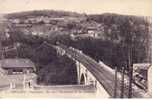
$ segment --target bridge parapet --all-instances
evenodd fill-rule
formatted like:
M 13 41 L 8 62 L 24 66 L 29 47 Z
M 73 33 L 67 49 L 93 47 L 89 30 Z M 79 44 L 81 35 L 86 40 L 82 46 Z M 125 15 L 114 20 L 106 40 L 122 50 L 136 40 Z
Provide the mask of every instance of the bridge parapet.
M 57 47 L 57 51 L 60 55 L 64 55 L 65 54 L 70 58 L 76 62 L 77 70 L 77 83 L 80 85 L 93 85 L 96 89 L 97 96 L 105 97 L 109 98 L 107 97 L 111 97 L 110 96 L 108 93 L 100 83 L 88 69 L 79 61 L 75 58 L 76 56 L 78 55 L 74 55 L 75 57 L 71 57 L 73 56 L 71 55 L 64 50 L 63 48 Z M 75 51 L 80 53 L 81 55 L 82 53 L 83 52 L 74 48 L 71 47 L 69 48 Z
M 112 97 L 114 96 L 115 84 L 115 75 L 112 73 L 105 67 L 96 62 L 95 60 L 86 55 L 82 53 L 78 50 L 71 47 L 70 48 L 66 46 L 61 44 L 56 44 L 59 46 L 55 46 L 63 49 L 61 50 L 64 50 L 65 54 L 72 59 L 79 62 L 87 69 L 89 73 L 92 73 L 88 76 L 91 77 L 93 80 L 92 76 L 94 77 L 97 82 L 97 86 L 100 86 L 97 88 L 101 88 L 103 87 L 108 94 L 111 98 Z M 133 93 L 132 91 L 132 97 L 137 98 L 143 98 L 145 96 L 146 92 L 142 91 L 142 90 L 135 86 L 132 89 Z M 122 79 L 118 78 L 116 84 L 117 82 L 117 96 L 115 96 L 119 98 L 121 94 L 121 80 Z M 127 77 L 125 82 L 124 85 L 125 89 L 124 90 L 124 97 L 127 98 L 128 96 L 128 76 L 125 77 Z M 101 91 L 100 93 L 102 93 Z M 80 76 L 79 77 L 80 79 Z

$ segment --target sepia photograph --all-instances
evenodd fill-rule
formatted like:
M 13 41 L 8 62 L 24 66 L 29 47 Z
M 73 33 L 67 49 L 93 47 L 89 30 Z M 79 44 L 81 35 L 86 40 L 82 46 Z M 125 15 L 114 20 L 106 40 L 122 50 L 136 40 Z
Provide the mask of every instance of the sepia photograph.
M 85 98 L 89 98 L 93 99 L 98 98 L 116 98 L 118 99 L 123 98 L 127 99 L 134 98 L 152 98 L 152 11 L 152 0 L 0 0 L 0 98 L 75 98 L 80 99 Z

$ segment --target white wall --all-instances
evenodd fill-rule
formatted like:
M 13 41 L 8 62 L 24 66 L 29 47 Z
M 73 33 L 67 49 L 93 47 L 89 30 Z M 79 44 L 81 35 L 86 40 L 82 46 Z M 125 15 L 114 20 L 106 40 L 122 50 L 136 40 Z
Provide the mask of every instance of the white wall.
M 151 65 L 148 71 L 148 94 L 152 96 L 152 67 Z

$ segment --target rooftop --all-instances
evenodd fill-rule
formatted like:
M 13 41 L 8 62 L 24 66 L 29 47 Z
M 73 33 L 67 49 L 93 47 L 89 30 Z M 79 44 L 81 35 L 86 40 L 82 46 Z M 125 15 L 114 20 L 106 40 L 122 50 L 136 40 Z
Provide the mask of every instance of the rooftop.
M 135 70 L 138 69 L 148 70 L 150 66 L 150 63 L 137 63 L 133 64 L 133 66 Z
M 25 68 L 34 68 L 35 66 L 33 62 L 29 59 L 18 58 L 14 58 L 12 59 L 8 59 L 0 60 L 0 66 L 2 66 L 2 68 L 17 68 L 15 67 L 22 68 L 20 67 Z

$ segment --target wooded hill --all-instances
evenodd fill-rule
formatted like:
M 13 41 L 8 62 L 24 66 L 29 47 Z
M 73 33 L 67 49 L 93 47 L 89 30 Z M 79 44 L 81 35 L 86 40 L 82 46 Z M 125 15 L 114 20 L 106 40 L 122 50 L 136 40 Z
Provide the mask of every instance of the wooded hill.
M 16 26 L 10 22 L 8 23 L 11 27 L 10 37 L 2 41 L 3 46 L 10 45 L 15 42 L 19 42 L 22 44 L 21 48 L 18 48 L 19 55 L 17 56 L 22 57 L 29 58 L 33 61 L 38 64 L 37 68 L 37 72 L 40 77 L 39 80 L 40 83 L 53 84 L 57 83 L 72 84 L 76 83 L 76 72 L 74 73 L 75 77 L 71 77 L 71 73 L 75 72 L 75 65 L 73 61 L 66 57 L 61 57 L 57 55 L 53 49 L 46 46 L 42 47 L 37 51 L 32 51 L 41 45 L 44 40 L 50 43 L 54 44 L 58 41 L 68 46 L 72 46 L 83 51 L 83 52 L 91 57 L 97 61 L 101 60 L 106 64 L 113 68 L 116 66 L 120 69 L 124 66 L 127 70 L 129 66 L 128 62 L 130 59 L 131 64 L 136 63 L 141 63 L 150 62 L 150 58 L 149 53 L 150 53 L 149 44 L 150 36 L 151 32 L 149 30 L 149 23 L 146 18 L 146 17 L 123 15 L 109 13 L 93 15 L 81 14 L 71 12 L 57 11 L 45 11 L 37 11 L 18 13 L 5 15 L 7 19 L 13 19 L 25 20 L 21 23 L 16 24 L 24 24 L 24 21 L 32 18 L 38 19 L 43 16 L 42 22 L 44 19 L 49 20 L 49 18 L 67 18 L 59 21 L 58 19 L 54 22 L 50 20 L 47 26 L 45 22 L 41 23 L 37 22 L 33 25 L 30 21 L 31 27 L 20 27 Z M 81 37 L 82 34 L 89 34 L 86 29 L 93 27 L 95 32 L 99 34 L 97 38 L 91 37 Z M 60 71 L 66 67 L 68 68 L 63 75 L 52 74 L 52 69 L 55 70 Z M 56 79 L 55 76 L 59 78 L 63 77 L 64 75 L 68 78 L 66 82 L 60 82 L 60 80 L 50 81 L 48 80 L 53 78 Z M 33 35 L 32 32 L 38 32 L 36 33 L 42 32 L 42 35 Z M 16 57 L 11 55 L 13 53 L 7 53 L 6 57 Z M 72 33 L 75 37 L 74 40 L 71 36 Z M 75 19 L 71 21 L 71 18 L 75 18 Z M 74 82 L 70 81 L 73 79 L 75 80 Z M 56 30 L 52 29 L 55 26 Z M 47 37 L 45 36 L 47 33 Z M 79 35 L 79 37 L 75 36 Z M 73 69 L 72 71 L 71 66 Z

